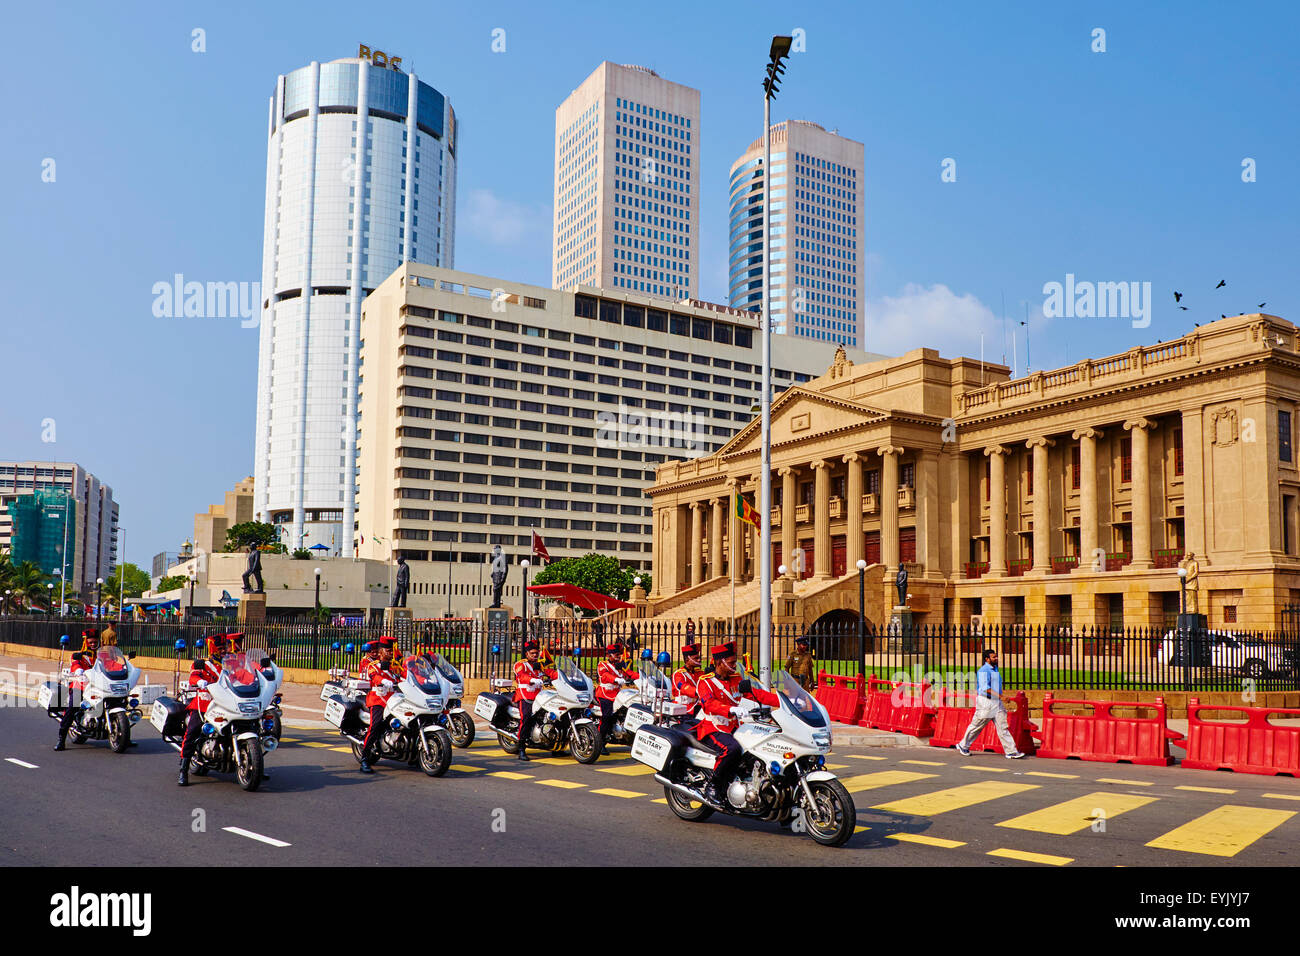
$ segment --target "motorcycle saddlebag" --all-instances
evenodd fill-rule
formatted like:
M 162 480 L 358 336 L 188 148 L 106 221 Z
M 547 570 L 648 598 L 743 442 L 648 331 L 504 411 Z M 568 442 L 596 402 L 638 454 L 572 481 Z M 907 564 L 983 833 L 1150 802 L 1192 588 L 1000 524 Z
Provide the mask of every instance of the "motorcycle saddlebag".
M 643 724 L 636 732 L 631 749 L 631 756 L 640 762 L 657 770 L 661 771 L 673 760 L 679 757 L 684 753 L 690 739 L 686 734 L 671 728 L 653 726 L 652 724 Z
M 628 706 L 623 725 L 626 732 L 634 734 L 638 728 L 647 723 L 654 724 L 654 716 L 650 707 L 644 704 L 636 703 Z
M 325 710 L 325 719 L 345 733 L 357 734 L 362 728 L 362 702 L 358 700 L 346 700 L 336 693 L 327 700 Z
M 181 737 L 185 734 L 186 708 L 179 701 L 167 696 L 160 696 L 153 703 L 150 714 L 150 722 L 163 737 Z
M 57 681 L 47 681 L 38 690 L 38 705 L 47 710 L 61 710 L 69 706 L 79 706 L 81 699 L 81 691 L 70 689 L 67 685 Z
M 486 692 L 478 694 L 475 704 L 474 711 L 475 715 L 482 718 L 490 723 L 496 718 L 500 709 L 504 707 L 508 708 L 512 702 L 512 695 Z

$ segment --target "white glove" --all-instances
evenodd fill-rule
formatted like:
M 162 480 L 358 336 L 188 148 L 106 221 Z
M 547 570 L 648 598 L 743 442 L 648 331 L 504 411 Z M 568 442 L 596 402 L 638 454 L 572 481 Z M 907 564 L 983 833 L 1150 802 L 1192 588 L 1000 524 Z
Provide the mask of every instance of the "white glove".
M 635 681 L 624 678 L 618 678 L 619 685 L 628 686 L 634 683 Z
M 533 678 L 530 682 L 530 686 L 537 688 L 541 688 L 544 684 L 543 678 Z
M 743 717 L 747 714 L 747 709 L 737 706 L 733 706 L 730 710 L 731 715 L 738 718 Z
M 209 685 L 209 682 L 201 679 L 197 682 L 196 686 L 201 690 L 207 689 Z
M 394 685 L 390 680 L 385 679 L 381 682 L 380 687 L 381 690 L 386 692 L 392 690 Z

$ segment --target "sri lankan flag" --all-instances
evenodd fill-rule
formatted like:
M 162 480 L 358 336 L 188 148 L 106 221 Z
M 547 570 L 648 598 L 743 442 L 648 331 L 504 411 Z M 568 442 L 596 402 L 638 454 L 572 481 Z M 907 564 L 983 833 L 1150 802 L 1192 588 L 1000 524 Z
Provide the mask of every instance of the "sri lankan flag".
M 741 520 L 749 523 L 757 529 L 761 529 L 761 519 L 758 511 L 749 504 L 741 494 L 735 495 L 735 510 L 736 516 Z

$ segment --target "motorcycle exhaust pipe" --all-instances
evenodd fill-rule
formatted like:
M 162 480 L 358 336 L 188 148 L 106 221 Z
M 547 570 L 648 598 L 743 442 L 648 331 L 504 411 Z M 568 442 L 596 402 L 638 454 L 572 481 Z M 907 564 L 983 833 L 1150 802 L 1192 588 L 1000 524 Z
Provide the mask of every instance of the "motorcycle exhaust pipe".
M 721 805 L 709 801 L 702 793 L 686 786 L 672 781 L 660 774 L 655 774 L 653 779 L 677 793 L 698 802 L 717 809 L 723 809 Z

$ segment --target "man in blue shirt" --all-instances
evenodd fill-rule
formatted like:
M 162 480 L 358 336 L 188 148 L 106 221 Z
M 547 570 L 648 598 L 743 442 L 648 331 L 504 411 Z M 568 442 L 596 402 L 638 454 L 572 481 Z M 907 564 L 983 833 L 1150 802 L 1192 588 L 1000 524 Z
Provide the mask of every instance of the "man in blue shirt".
M 977 672 L 977 694 L 973 718 L 962 741 L 956 744 L 957 751 L 964 756 L 970 756 L 970 748 L 987 723 L 993 721 L 1007 759 L 1022 759 L 1025 755 L 1018 750 L 1009 730 L 1006 711 L 1003 701 L 1001 675 L 997 668 L 998 661 L 997 650 L 985 649 L 982 656 L 983 664 Z

